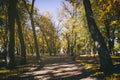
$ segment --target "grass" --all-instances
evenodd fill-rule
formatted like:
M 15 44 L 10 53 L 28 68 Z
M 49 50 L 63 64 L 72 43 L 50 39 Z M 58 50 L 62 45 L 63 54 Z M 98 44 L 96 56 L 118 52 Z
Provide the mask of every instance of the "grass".
M 11 70 L 7 69 L 4 67 L 0 67 L 0 80 L 5 80 L 12 76 L 17 76 L 21 74 L 32 70 L 32 68 L 37 67 L 41 64 L 37 62 L 39 61 L 37 61 L 35 56 L 28 56 L 27 59 L 27 64 L 23 65 L 21 65 L 19 64 L 20 58 L 19 56 L 15 56 L 17 57 L 16 60 L 17 58 L 16 62 L 17 64 L 16 65 L 16 69 Z M 42 56 L 41 58 L 42 62 L 43 62 L 49 59 L 51 57 L 47 56 Z M 43 66 L 43 64 L 40 65 Z
M 100 71 L 99 59 L 98 56 L 94 57 L 88 56 L 77 56 L 76 58 L 76 62 L 82 63 L 86 69 L 91 69 L 89 70 L 94 71 L 94 74 L 91 75 L 91 77 L 95 77 L 99 80 L 120 80 L 120 73 L 113 73 L 112 75 L 106 76 L 105 77 L 104 73 Z M 119 63 L 120 61 L 120 56 L 111 56 L 111 57 L 113 61 L 114 65 Z M 109 67 L 109 66 L 108 65 L 108 67 Z
M 103 72 L 100 71 L 99 67 L 100 67 L 99 63 L 99 59 L 98 56 L 94 57 L 90 56 L 76 56 L 75 60 L 77 60 L 75 61 L 81 64 L 85 66 L 83 67 L 88 70 L 90 70 L 94 72 L 95 73 L 91 74 L 91 77 L 94 77 L 98 79 L 99 80 L 120 80 L 120 73 L 115 73 L 109 76 L 105 76 Z M 0 80 L 4 80 L 9 79 L 9 77 L 13 76 L 17 76 L 21 74 L 26 72 L 31 71 L 32 68 L 37 67 L 41 64 L 38 64 L 38 63 L 35 56 L 28 56 L 27 59 L 27 64 L 25 65 L 21 65 L 17 64 L 16 69 L 12 70 L 9 70 L 4 67 L 1 67 L 0 70 Z M 120 56 L 111 56 L 114 64 L 118 64 L 120 60 Z M 49 55 L 45 56 L 47 55 L 41 57 L 43 63 L 44 62 L 49 60 L 49 58 L 53 58 L 53 56 L 47 56 Z M 18 63 L 20 59 L 18 56 L 17 60 L 18 58 Z M 43 65 L 42 63 L 41 65 Z

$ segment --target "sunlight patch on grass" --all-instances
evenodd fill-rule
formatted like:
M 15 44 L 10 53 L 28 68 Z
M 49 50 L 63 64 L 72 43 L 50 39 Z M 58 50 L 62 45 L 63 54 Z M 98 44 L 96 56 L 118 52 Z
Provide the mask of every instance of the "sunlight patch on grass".
M 114 73 L 114 74 L 106 77 L 105 80 L 120 80 L 120 74 L 118 74 Z
M 27 57 L 27 64 L 24 65 L 21 65 L 19 64 L 16 66 L 16 69 L 13 70 L 9 70 L 4 67 L 0 69 L 0 79 L 7 79 L 8 77 L 10 77 L 10 76 L 17 76 L 26 72 L 31 71 L 39 66 L 38 65 L 40 65 L 40 63 L 38 63 L 37 59 L 36 59 L 36 57 L 34 57 L 34 56 L 32 57 L 32 56 Z M 48 60 L 50 58 L 49 56 L 42 56 L 41 58 L 42 58 L 42 61 Z M 18 58 L 17 58 L 18 59 Z M 19 60 L 18 61 L 19 61 Z M 42 64 L 41 65 L 42 65 Z
M 113 56 L 115 55 L 111 56 L 111 58 L 120 58 L 120 56 Z
M 99 64 L 88 63 L 87 60 L 76 60 L 76 62 L 78 62 L 84 65 L 86 69 L 89 69 L 94 70 L 99 69 Z
M 9 73 L 11 71 L 9 70 L 0 70 L 0 74 Z
M 12 76 L 16 76 L 24 73 L 28 71 L 33 67 L 31 66 L 27 67 L 29 66 L 24 66 L 20 65 L 22 66 L 16 67 L 16 69 L 12 70 L 5 70 L 7 69 L 0 70 L 0 79 L 5 79 L 5 80 L 9 77 Z
M 92 68 L 93 66 L 93 64 L 85 64 L 85 68 L 88 69 Z
M 85 63 L 84 65 L 86 69 L 97 70 L 99 69 L 99 65 L 97 64 L 91 64 L 93 63 L 89 64 Z
M 119 64 L 120 62 L 113 62 L 114 65 Z
M 115 74 L 112 75 L 117 76 L 119 76 L 120 78 L 120 74 L 113 73 Z
M 85 65 L 86 63 L 81 60 L 78 60 L 77 58 L 76 62 L 81 63 L 79 64 Z
M 81 62 L 79 63 L 83 62 L 80 60 L 76 60 L 76 62 Z
M 85 66 L 86 69 L 89 69 L 95 71 L 95 72 L 92 76 L 99 78 L 97 79 L 100 80 L 120 80 L 120 74 L 119 73 L 115 73 L 109 76 L 105 76 L 103 72 L 99 71 L 100 69 L 99 57 L 97 56 L 93 58 L 94 57 L 83 56 L 85 57 L 81 56 L 79 58 L 78 56 L 76 62 L 81 63 Z M 112 55 L 111 57 L 114 65 L 117 64 L 119 64 L 120 62 L 120 56 L 116 56 Z
M 103 75 L 105 73 L 101 72 L 97 72 L 93 75 L 99 76 L 97 75 Z
M 43 56 L 41 57 L 42 61 L 45 61 L 49 59 L 51 57 L 49 56 Z

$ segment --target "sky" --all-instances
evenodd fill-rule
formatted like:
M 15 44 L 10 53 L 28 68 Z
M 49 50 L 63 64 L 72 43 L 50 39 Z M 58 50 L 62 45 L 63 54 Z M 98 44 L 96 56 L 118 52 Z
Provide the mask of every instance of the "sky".
M 35 5 L 34 6 L 38 8 L 41 15 L 42 14 L 43 14 L 47 11 L 49 11 L 51 15 L 52 19 L 52 22 L 54 22 L 56 26 L 57 24 L 58 26 L 59 22 L 57 19 L 57 12 L 60 10 L 62 3 L 64 0 L 35 0 Z M 32 0 L 28 0 L 31 2 L 32 2 Z
M 47 12 L 45 11 L 49 11 L 53 18 L 57 17 L 56 16 L 57 11 L 60 9 L 61 4 L 63 0 L 35 0 L 35 5 L 39 10 L 39 11 L 41 14 Z

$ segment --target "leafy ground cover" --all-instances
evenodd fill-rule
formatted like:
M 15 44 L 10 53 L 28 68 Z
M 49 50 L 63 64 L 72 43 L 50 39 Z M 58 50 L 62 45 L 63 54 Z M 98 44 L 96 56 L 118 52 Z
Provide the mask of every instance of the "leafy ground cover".
M 0 80 L 4 80 L 8 79 L 9 80 L 10 77 L 17 76 L 21 74 L 29 71 L 33 69 L 32 68 L 36 67 L 41 65 L 42 68 L 43 64 L 42 63 L 38 63 L 35 56 L 28 56 L 27 59 L 27 64 L 25 65 L 20 65 L 19 61 L 20 63 L 20 57 L 18 56 L 17 55 L 16 62 L 17 63 L 16 66 L 17 64 L 16 69 L 11 70 L 7 69 L 2 65 L 5 65 L 1 62 L 0 63 L 1 67 L 0 68 Z M 41 58 L 43 62 L 47 60 L 49 57 L 48 56 L 44 56 Z M 0 60 L 0 62 L 1 61 L 3 60 Z
M 50 75 L 52 74 L 52 78 L 49 79 L 62 80 L 89 80 L 87 79 L 94 80 L 120 80 L 120 76 L 119 69 L 116 73 L 115 71 L 112 75 L 107 76 L 103 74 L 104 73 L 100 71 L 99 67 L 100 67 L 99 63 L 99 59 L 98 56 L 92 57 L 94 56 L 76 56 L 75 61 L 72 62 L 72 57 L 58 56 L 42 56 L 42 61 L 44 62 L 40 64 L 40 63 L 38 64 L 35 58 L 35 56 L 30 56 L 26 59 L 28 60 L 26 65 L 17 65 L 16 69 L 12 70 L 5 69 L 5 67 L 1 67 L 0 70 L 0 80 L 23 80 L 28 80 L 28 78 L 32 79 L 32 80 L 36 80 L 38 79 L 34 79 L 35 75 L 31 75 L 28 75 L 28 77 L 27 79 L 25 78 L 24 77 L 21 79 L 20 76 L 21 75 L 28 72 L 36 73 L 36 71 L 41 72 L 45 71 L 46 68 L 52 68 L 52 73 L 51 71 L 50 73 L 48 69 L 48 74 L 47 72 L 46 75 Z M 120 57 L 118 56 L 112 56 L 112 59 L 115 65 L 118 64 L 119 64 Z M 43 74 L 41 73 L 39 73 L 39 77 L 43 76 Z M 70 74 L 74 72 L 78 74 L 76 75 L 72 74 L 72 75 Z M 76 70 L 71 70 L 72 69 L 71 67 L 73 67 L 73 69 L 75 69 Z M 68 69 L 70 68 L 71 69 L 67 71 L 65 70 Z M 53 73 L 56 72 L 56 71 L 58 70 L 58 72 L 57 73 Z M 53 76 L 54 75 L 60 75 L 58 76 Z M 36 66 L 37 68 L 35 71 Z M 43 69 L 43 70 L 40 69 L 44 68 Z M 65 75 L 68 74 L 70 75 Z
M 120 70 L 114 71 L 115 72 L 111 75 L 106 75 L 108 76 L 104 75 L 104 73 L 100 71 L 99 59 L 98 56 L 92 57 L 94 56 L 77 56 L 76 58 L 76 62 L 78 62 L 82 64 L 83 64 L 86 69 L 91 69 L 89 70 L 94 71 L 94 73 L 90 75 L 92 76 L 90 77 L 95 77 L 99 80 L 120 80 Z M 120 63 L 120 56 L 111 56 L 113 61 L 114 65 L 119 65 Z

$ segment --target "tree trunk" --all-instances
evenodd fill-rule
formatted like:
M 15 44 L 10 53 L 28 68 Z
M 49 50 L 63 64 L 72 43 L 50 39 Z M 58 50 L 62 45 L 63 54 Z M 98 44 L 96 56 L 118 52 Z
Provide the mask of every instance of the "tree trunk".
M 22 59 L 21 60 L 21 64 L 26 64 L 26 48 L 23 36 L 21 23 L 20 18 L 18 14 L 18 11 L 16 9 L 16 20 L 18 28 L 18 33 L 20 41 L 21 47 L 21 55 Z
M 33 12 L 34 4 L 35 0 L 32 0 L 32 2 L 31 13 L 28 8 L 25 0 L 22 0 L 24 3 L 28 12 L 30 16 L 32 28 L 33 31 L 34 41 L 36 52 L 37 60 L 41 59 L 40 58 L 38 46 L 38 43 L 35 29 L 34 21 L 33 16 Z
M 43 29 L 42 28 L 41 26 L 40 29 L 42 33 L 43 39 L 45 40 L 47 47 L 48 50 L 51 55 L 51 50 L 49 45 L 48 40 Z M 39 24 L 38 23 L 38 25 L 39 25 Z
M 35 28 L 33 17 L 33 12 L 34 4 L 35 0 L 32 0 L 32 1 L 31 14 L 30 15 L 32 28 L 34 37 L 34 40 L 36 52 L 37 59 L 38 61 L 40 56 L 39 55 L 39 51 L 37 38 Z
M 66 33 L 67 45 L 67 54 L 70 55 L 70 41 L 69 37 L 70 37 L 68 33 Z
M 8 47 L 8 14 L 6 14 L 6 22 L 5 33 L 4 46 L 4 56 L 5 64 L 6 68 L 8 63 L 7 62 L 8 50 L 7 51 Z
M 50 57 L 52 55 L 53 51 L 53 33 L 51 33 L 50 36 Z
M 44 56 L 44 46 L 45 48 L 44 43 L 45 45 L 43 34 L 42 37 L 42 52 Z
M 100 67 L 102 71 L 106 74 L 110 74 L 113 70 L 113 64 L 108 50 L 105 42 L 102 35 L 99 30 L 97 26 L 93 17 L 93 14 L 90 2 L 89 0 L 83 0 L 83 2 L 85 9 L 87 20 L 88 25 L 89 29 L 89 30 L 94 41 L 97 41 L 99 45 L 98 52 L 100 60 Z
M 115 39 L 114 32 L 115 28 L 114 30 L 113 28 L 112 35 L 110 35 L 110 26 L 109 25 L 111 21 L 108 19 L 106 20 L 105 21 L 106 34 L 108 41 L 108 49 L 111 55 L 112 53 L 113 55 L 114 42 L 114 37 Z
M 14 52 L 15 52 L 14 48 L 15 44 L 15 39 L 14 41 L 15 37 L 14 39 L 15 29 L 14 31 L 15 23 L 15 14 L 17 2 L 17 0 L 9 0 L 8 14 L 8 22 L 9 36 L 9 44 L 8 48 L 10 49 L 8 49 L 9 55 L 9 59 L 8 68 L 10 69 L 14 69 L 15 67 L 15 59 Z
M 34 23 L 32 15 L 31 16 L 31 21 L 33 33 L 34 37 L 34 41 L 36 52 L 37 59 L 38 61 L 40 56 L 39 55 L 38 43 L 36 33 Z
M 77 33 L 75 33 L 74 39 L 75 37 L 74 42 L 75 54 L 77 52 L 76 43 L 77 37 Z

